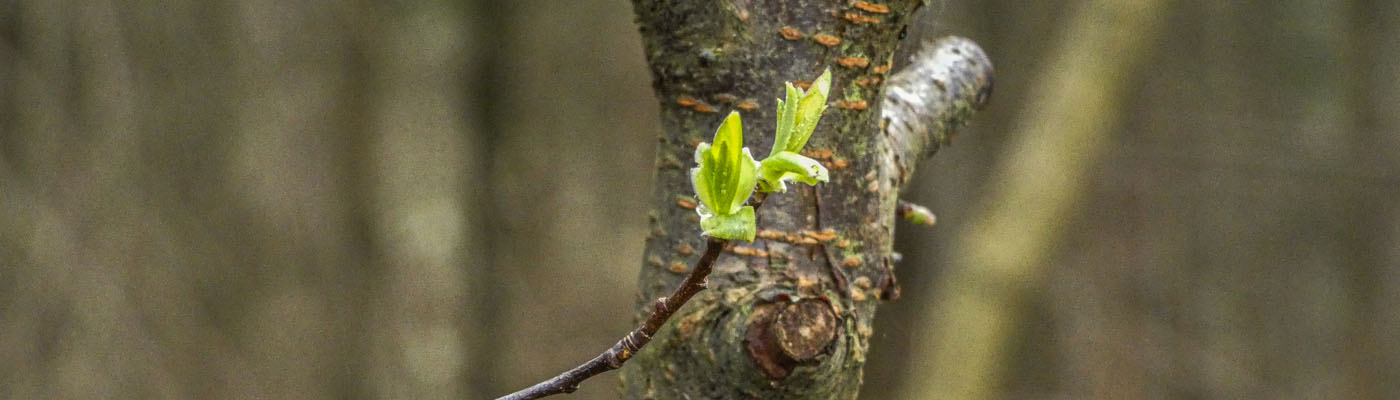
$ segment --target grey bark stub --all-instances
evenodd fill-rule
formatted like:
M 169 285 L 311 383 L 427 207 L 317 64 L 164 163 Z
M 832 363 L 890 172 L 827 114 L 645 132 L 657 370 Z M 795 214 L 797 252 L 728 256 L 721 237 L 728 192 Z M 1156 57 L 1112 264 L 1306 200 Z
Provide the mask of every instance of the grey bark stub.
M 691 264 L 702 241 L 688 173 L 696 143 L 709 141 L 724 114 L 737 109 L 743 118 L 746 144 L 761 158 L 771 146 L 777 98 L 786 80 L 802 86 L 829 67 L 834 77 L 828 108 L 804 153 L 830 169 L 830 181 L 815 188 L 796 184 L 785 193 L 772 193 L 758 211 L 758 237 L 754 243 L 736 242 L 718 258 L 707 289 L 691 300 L 622 371 L 623 391 L 628 399 L 745 398 L 782 399 L 854 398 L 858 392 L 876 301 L 894 293 L 891 249 L 897 193 L 927 141 L 903 137 L 930 133 L 886 128 L 903 115 L 881 114 L 885 87 L 901 30 L 920 1 L 862 2 L 801 0 L 780 2 L 728 1 L 634 0 L 634 4 L 665 127 L 658 143 L 649 235 L 640 280 L 639 312 L 644 314 L 656 296 L 663 296 L 683 278 L 665 266 Z M 933 122 L 900 125 L 932 130 Z M 951 79 L 944 84 L 961 85 L 966 81 Z

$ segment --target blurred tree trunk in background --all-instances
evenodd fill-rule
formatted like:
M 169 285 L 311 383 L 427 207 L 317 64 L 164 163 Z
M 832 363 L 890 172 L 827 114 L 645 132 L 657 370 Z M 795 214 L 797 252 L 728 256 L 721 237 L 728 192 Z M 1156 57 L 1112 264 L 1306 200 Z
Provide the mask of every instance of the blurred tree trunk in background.
M 630 6 L 624 1 L 587 0 L 583 1 L 524 0 L 478 3 L 474 9 L 487 25 L 479 58 L 493 64 L 476 79 L 476 89 L 490 93 L 481 106 L 488 112 L 481 135 L 490 150 L 488 170 L 475 175 L 486 179 L 473 184 L 471 189 L 490 196 L 483 233 L 492 251 L 491 262 L 469 262 L 470 274 L 485 274 L 491 284 L 475 295 L 479 306 L 491 314 L 467 334 L 483 336 L 481 358 L 492 363 L 474 365 L 473 399 L 500 396 L 532 384 L 598 354 L 631 328 L 638 260 L 646 230 L 646 203 L 659 124 L 656 105 Z M 598 377 L 570 397 L 582 399 L 617 399 L 616 375 Z
M 912 322 L 933 327 L 938 334 L 912 347 L 913 375 L 921 377 L 920 384 L 906 386 L 907 390 L 900 398 L 913 398 L 925 393 L 940 393 L 940 397 L 974 399 L 994 397 L 1010 339 L 1029 291 L 1044 278 L 1047 253 L 1065 234 L 1063 221 L 1082 201 L 1089 176 L 1113 142 L 1113 133 L 1124 110 L 1131 79 L 1162 28 L 1167 1 L 1146 0 L 1122 3 L 1110 0 L 1081 3 L 1069 16 L 1066 31 L 1047 62 L 1020 124 L 1007 134 L 1015 136 L 990 179 L 999 184 L 990 189 L 978 208 L 963 209 L 977 214 L 978 222 L 959 232 L 952 249 L 960 262 L 950 265 L 946 276 L 935 284 L 918 287 L 935 295 L 932 311 Z
M 1106 158 L 1090 177 L 1084 200 L 1063 222 L 1067 233 L 1049 252 L 1042 281 L 1033 283 L 1028 303 L 1011 311 L 1019 318 L 994 378 L 993 398 L 1391 398 L 1400 393 L 1396 328 L 1400 322 L 1400 231 L 1400 129 L 1395 110 L 1400 109 L 1400 41 L 1400 7 L 1393 2 L 1356 0 L 1341 3 L 1175 1 L 1166 30 L 1126 100 L 1128 109 Z M 992 166 L 1013 126 L 1044 124 L 1013 117 L 1037 114 L 1025 85 L 1041 80 L 1053 47 L 1034 38 L 1078 39 L 1053 35 L 1072 19 L 1013 0 L 958 4 L 946 20 L 947 28 L 979 39 L 998 63 L 998 96 L 984 117 L 935 163 Z M 935 270 L 903 268 L 906 285 L 919 288 L 945 278 L 943 268 L 979 268 L 943 244 L 978 221 L 968 212 L 981 192 L 1004 185 L 979 168 L 935 168 L 924 182 L 937 185 L 911 190 L 913 200 L 928 199 L 941 224 L 929 234 L 902 236 L 907 262 L 931 262 Z M 875 330 L 891 335 L 872 350 L 870 376 L 891 376 L 896 385 L 867 384 L 867 398 L 890 398 L 922 385 L 926 376 L 904 349 L 967 326 L 909 326 L 911 314 L 942 293 L 910 290 L 883 314 Z
M 469 134 L 475 115 L 463 114 L 460 67 L 470 64 L 462 13 L 442 1 L 400 6 L 277 1 L 179 2 L 30 1 L 8 3 L 1 12 L 0 189 L 0 360 L 0 398 L 450 398 L 462 395 L 463 364 L 473 361 L 462 342 L 462 318 L 475 318 L 462 297 L 470 281 L 461 266 L 473 237 L 465 205 L 485 192 L 467 190 L 463 173 L 479 151 Z
M 485 397 L 513 389 L 609 345 L 630 323 L 636 268 L 645 228 L 643 208 L 658 121 L 629 4 L 605 1 L 421 3 L 319 2 L 151 2 L 129 5 L 110 2 L 31 1 L 0 6 L 0 264 L 0 382 L 0 398 L 370 397 L 423 398 Z M 581 390 L 579 397 L 612 398 L 609 384 Z M 595 246 L 598 237 L 615 237 L 621 248 Z

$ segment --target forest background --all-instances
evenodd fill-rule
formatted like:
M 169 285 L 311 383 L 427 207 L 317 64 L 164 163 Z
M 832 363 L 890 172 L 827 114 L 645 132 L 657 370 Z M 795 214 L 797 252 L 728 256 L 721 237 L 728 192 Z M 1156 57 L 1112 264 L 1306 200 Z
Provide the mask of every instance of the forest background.
M 597 354 L 630 328 L 633 314 L 659 119 L 630 3 L 621 0 L 521 1 L 18 1 L 0 4 L 0 398 L 485 398 L 521 388 Z M 934 1 L 911 27 L 906 46 L 949 33 L 980 42 L 998 69 L 994 100 L 951 145 L 922 166 L 905 198 L 926 205 L 939 216 L 933 228 L 900 225 L 897 236 L 903 297 L 880 308 L 861 398 L 878 399 L 938 394 L 928 378 L 939 370 L 925 344 L 977 327 L 936 324 L 940 284 L 954 271 L 978 272 L 956 244 L 979 224 L 980 207 L 998 202 L 998 170 L 1040 157 L 1087 160 L 1090 169 L 1072 182 L 1071 208 L 1055 216 L 1046 250 L 997 312 L 1013 321 L 991 354 L 993 394 L 1016 398 L 1394 398 L 1400 389 L 1400 115 L 1400 3 L 1392 1 L 1166 1 L 1158 29 L 1134 30 L 1142 60 L 1121 71 L 1068 83 L 1078 89 L 1121 84 L 1109 107 L 1070 107 L 1072 114 L 1045 114 L 1043 80 L 1065 74 L 1053 60 L 1073 59 L 1080 26 L 1115 29 L 1114 21 L 1094 21 L 1095 1 Z M 1023 138 L 1057 134 L 1045 118 L 1110 120 L 1097 145 L 1042 154 L 1013 151 Z M 588 381 L 573 399 L 614 399 L 615 374 Z

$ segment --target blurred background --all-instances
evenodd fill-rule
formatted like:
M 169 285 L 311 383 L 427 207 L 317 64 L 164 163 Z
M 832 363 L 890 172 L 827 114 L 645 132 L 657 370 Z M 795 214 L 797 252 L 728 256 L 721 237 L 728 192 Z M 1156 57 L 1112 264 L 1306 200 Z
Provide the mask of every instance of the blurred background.
M 0 4 L 0 398 L 488 398 L 525 387 L 597 354 L 631 326 L 659 114 L 627 1 L 136 1 L 13 0 Z M 991 104 L 953 144 L 922 165 L 906 198 L 929 206 L 940 218 L 932 229 L 901 224 L 897 236 L 903 297 L 880 309 L 862 398 L 940 398 L 929 382 L 929 355 L 921 346 L 954 333 L 981 338 L 976 326 L 936 326 L 939 290 L 954 271 L 977 274 L 958 239 L 978 230 L 987 204 L 1000 204 L 1003 170 L 1035 160 L 1080 160 L 1076 174 L 1043 167 L 1045 177 L 1071 177 L 1057 212 L 1041 215 L 1042 251 L 1023 256 L 1026 280 L 1009 290 L 992 317 L 1009 321 L 991 353 L 990 398 L 1393 398 L 1400 393 L 1400 52 L 1400 3 L 1392 1 L 1162 1 L 1147 29 L 1096 17 L 1097 2 L 946 1 L 926 7 L 906 44 L 952 32 L 979 41 L 997 66 L 997 88 Z M 1132 61 L 1098 75 L 1075 74 L 1076 40 L 1130 36 Z M 1064 133 L 1036 130 L 1086 118 L 1098 121 L 1091 144 L 1039 155 L 1016 145 Z M 615 373 L 588 381 L 573 399 L 615 399 Z M 1105 103 L 1080 103 L 1055 88 L 1101 89 Z

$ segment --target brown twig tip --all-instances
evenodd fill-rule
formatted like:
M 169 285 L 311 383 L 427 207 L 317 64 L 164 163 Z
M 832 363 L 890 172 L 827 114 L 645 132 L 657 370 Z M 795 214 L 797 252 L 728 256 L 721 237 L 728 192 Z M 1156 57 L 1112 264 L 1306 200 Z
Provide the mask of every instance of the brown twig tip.
M 670 296 L 658 298 L 654 308 L 645 321 L 626 335 L 610 348 L 587 362 L 547 380 L 506 396 L 501 397 L 496 400 L 521 400 L 536 399 L 557 394 L 574 392 L 582 381 L 607 371 L 619 368 L 647 344 L 664 323 L 694 295 L 707 287 L 705 281 L 718 257 L 726 247 L 728 241 L 721 239 L 709 238 L 704 252 L 686 277 Z

